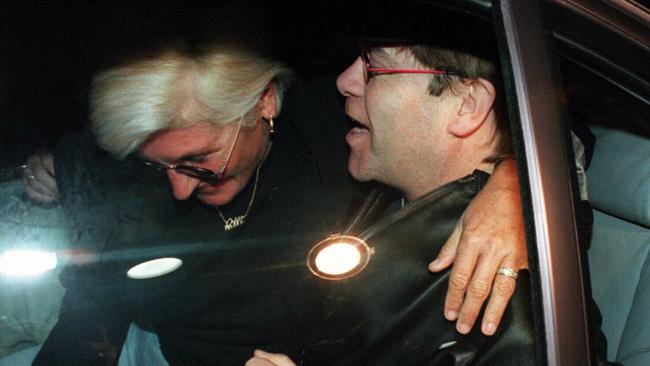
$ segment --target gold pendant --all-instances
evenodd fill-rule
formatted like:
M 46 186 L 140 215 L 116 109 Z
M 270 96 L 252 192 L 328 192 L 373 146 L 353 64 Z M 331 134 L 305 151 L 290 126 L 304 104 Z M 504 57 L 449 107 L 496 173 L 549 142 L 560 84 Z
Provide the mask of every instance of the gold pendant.
M 224 231 L 229 231 L 238 227 L 244 224 L 246 216 L 244 215 L 240 215 L 242 216 L 238 216 L 226 219 L 224 222 Z

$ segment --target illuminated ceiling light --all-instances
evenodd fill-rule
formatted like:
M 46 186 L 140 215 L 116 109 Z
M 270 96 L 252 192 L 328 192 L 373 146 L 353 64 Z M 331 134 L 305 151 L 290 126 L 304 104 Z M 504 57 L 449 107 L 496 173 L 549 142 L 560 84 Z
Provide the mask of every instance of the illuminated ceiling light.
M 0 256 L 0 272 L 7 275 L 18 276 L 31 276 L 41 274 L 55 268 L 57 264 L 57 257 L 56 253 L 43 251 L 31 250 L 13 250 L 6 252 Z
M 181 259 L 170 257 L 166 258 L 160 258 L 144 262 L 134 266 L 127 271 L 127 277 L 134 279 L 147 279 L 162 276 L 174 271 L 180 267 L 183 263 Z
M 373 252 L 371 248 L 361 239 L 356 237 L 344 235 L 334 235 L 320 242 L 313 247 L 309 253 L 307 263 L 308 267 L 312 273 L 321 278 L 331 280 L 340 280 L 354 276 L 363 270 L 368 263 Z

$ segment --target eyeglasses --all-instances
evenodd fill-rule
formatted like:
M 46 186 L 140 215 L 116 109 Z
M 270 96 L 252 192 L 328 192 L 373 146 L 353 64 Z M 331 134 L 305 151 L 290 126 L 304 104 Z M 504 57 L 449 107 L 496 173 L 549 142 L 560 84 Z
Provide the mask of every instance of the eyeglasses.
M 154 168 L 160 171 L 173 170 L 176 172 L 196 179 L 208 181 L 216 181 L 224 179 L 225 171 L 230 160 L 233 151 L 238 140 L 243 123 L 243 116 L 239 122 L 239 123 L 235 138 L 231 146 L 224 164 L 218 173 L 211 170 L 200 167 L 180 164 L 164 164 L 147 160 L 140 160 L 145 165 Z
M 369 80 L 373 77 L 377 75 L 398 74 L 421 74 L 444 75 L 451 75 L 455 76 L 466 77 L 463 73 L 455 71 L 438 69 L 439 70 L 425 70 L 409 69 L 387 68 L 383 68 L 371 67 L 369 55 L 367 51 L 361 51 L 361 57 L 363 65 L 364 76 L 364 80 L 365 84 L 368 84 Z

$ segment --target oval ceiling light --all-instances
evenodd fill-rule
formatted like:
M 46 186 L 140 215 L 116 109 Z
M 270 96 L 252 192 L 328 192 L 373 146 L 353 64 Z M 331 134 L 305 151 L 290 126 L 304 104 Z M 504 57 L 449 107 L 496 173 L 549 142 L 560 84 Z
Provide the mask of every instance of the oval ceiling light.
M 354 276 L 363 270 L 368 263 L 373 252 L 371 248 L 361 239 L 357 237 L 345 235 L 334 235 L 320 242 L 313 247 L 309 253 L 307 263 L 308 267 L 312 273 L 321 278 L 329 280 L 340 280 Z
M 17 276 L 31 276 L 41 274 L 57 267 L 57 256 L 55 252 L 32 250 L 12 250 L 4 253 L 0 257 L 0 272 L 8 275 Z
M 144 262 L 134 266 L 127 271 L 127 277 L 134 279 L 149 279 L 165 275 L 178 269 L 183 263 L 181 259 L 170 257 L 166 258 L 160 258 Z

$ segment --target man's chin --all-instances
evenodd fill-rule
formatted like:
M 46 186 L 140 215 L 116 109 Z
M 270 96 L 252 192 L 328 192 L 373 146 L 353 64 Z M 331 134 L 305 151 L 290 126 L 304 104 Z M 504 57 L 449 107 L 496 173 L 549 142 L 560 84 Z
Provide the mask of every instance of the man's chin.
M 363 169 L 363 165 L 360 159 L 356 159 L 351 155 L 348 161 L 348 171 L 352 177 L 356 180 L 360 182 L 366 182 L 372 180 L 366 173 L 365 169 Z

